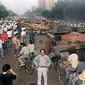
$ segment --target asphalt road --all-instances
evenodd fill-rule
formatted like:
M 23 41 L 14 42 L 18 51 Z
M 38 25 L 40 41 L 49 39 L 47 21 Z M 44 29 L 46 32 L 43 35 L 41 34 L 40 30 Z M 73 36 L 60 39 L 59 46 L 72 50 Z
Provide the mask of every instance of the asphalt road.
M 14 81 L 14 85 L 30 85 L 32 83 L 37 83 L 37 73 L 35 69 L 35 72 L 31 75 L 30 75 L 23 69 L 20 71 L 19 71 L 15 68 L 15 64 L 16 58 L 17 57 L 13 56 L 13 53 L 11 49 L 8 54 L 6 54 L 8 55 L 4 57 L 6 58 L 0 58 L 0 72 L 3 65 L 4 64 L 10 64 L 14 70 L 18 75 L 18 78 Z M 48 85 L 60 85 L 58 81 L 58 79 L 57 72 L 53 69 L 52 68 L 50 72 L 48 72 Z M 43 82 L 42 80 L 42 85 L 44 85 Z

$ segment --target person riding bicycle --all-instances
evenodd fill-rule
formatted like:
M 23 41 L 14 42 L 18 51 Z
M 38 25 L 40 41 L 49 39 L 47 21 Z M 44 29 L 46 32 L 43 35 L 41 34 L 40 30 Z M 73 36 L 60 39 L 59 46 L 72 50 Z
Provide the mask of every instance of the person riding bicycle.
M 25 43 L 21 43 L 22 47 L 23 46 L 21 50 L 19 55 L 20 57 L 18 59 L 21 64 L 20 66 L 24 66 L 25 64 L 23 61 L 24 59 L 29 57 L 29 49 L 26 45 Z
M 34 57 L 34 54 L 35 46 L 33 41 L 31 39 L 29 42 L 30 44 L 28 46 L 29 51 L 29 55 L 33 61 Z
M 76 72 L 76 76 L 77 76 L 83 72 L 84 69 L 85 71 L 85 55 L 80 53 L 79 58 L 79 62 L 78 67 Z
M 78 56 L 76 53 L 76 49 L 71 49 L 69 50 L 70 54 L 67 61 L 69 62 L 68 65 L 65 70 L 66 72 L 66 79 L 68 79 L 69 81 L 70 75 L 70 74 L 74 73 L 77 69 L 79 63 Z
M 52 59 L 51 57 L 52 62 L 55 62 L 53 63 L 57 62 L 57 64 L 60 59 L 61 59 L 60 52 L 59 48 L 56 46 L 56 42 L 54 42 L 52 46 L 53 46 L 52 49 L 52 53 L 51 51 Z

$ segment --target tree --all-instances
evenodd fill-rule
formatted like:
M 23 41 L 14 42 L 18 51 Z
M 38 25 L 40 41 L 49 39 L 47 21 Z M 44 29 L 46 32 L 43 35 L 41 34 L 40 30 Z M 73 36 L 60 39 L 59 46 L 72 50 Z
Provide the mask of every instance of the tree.
M 0 5 L 0 18 L 4 17 L 4 18 L 9 15 L 9 13 L 5 6 L 4 5 Z
M 47 10 L 43 10 L 45 11 L 42 11 L 42 16 L 46 18 L 50 18 L 51 16 L 51 12 Z

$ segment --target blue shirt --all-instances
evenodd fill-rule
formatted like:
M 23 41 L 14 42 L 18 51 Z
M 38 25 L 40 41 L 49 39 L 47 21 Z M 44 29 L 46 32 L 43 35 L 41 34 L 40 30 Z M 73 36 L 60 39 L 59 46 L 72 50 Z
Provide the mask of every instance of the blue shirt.
M 35 60 L 34 58 L 33 63 L 37 66 L 39 66 L 40 62 L 40 57 L 42 57 L 42 55 L 37 55 L 39 56 L 35 57 Z M 44 55 L 45 59 L 45 64 L 46 66 L 50 66 L 51 65 L 51 61 L 50 58 L 46 55 Z

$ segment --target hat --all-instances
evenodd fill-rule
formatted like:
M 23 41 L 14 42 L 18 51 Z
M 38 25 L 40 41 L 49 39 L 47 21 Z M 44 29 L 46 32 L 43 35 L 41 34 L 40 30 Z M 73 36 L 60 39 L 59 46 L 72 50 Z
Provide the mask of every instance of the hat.
M 79 75 L 79 79 L 83 81 L 85 81 L 85 70 Z

